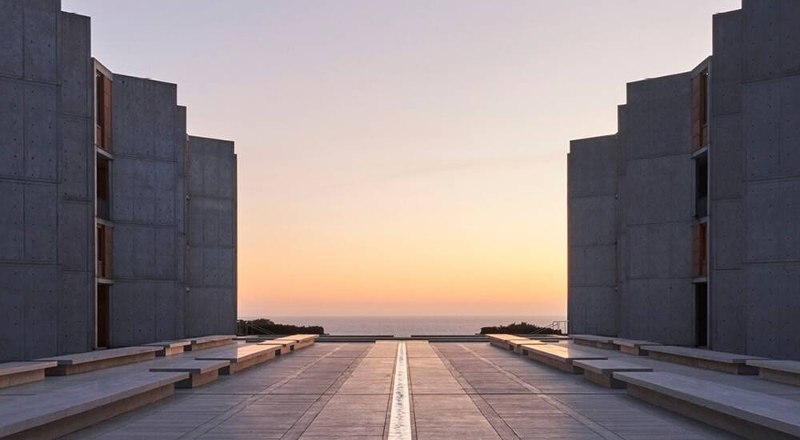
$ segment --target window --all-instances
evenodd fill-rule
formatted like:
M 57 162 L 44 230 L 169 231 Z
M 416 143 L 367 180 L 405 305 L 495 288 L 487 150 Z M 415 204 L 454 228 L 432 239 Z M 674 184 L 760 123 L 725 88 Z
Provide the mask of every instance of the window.
M 99 147 L 111 151 L 111 91 L 112 87 L 111 80 L 99 71 L 96 71 L 95 112 L 96 131 L 95 134 L 95 144 Z
M 697 278 L 707 276 L 707 223 L 699 223 L 694 226 L 693 237 L 693 277 Z
M 709 78 L 708 71 L 704 71 L 692 79 L 692 147 L 696 150 L 708 145 L 709 140 L 708 133 L 708 82 Z
M 97 217 L 105 219 L 110 219 L 109 213 L 110 197 L 110 161 L 105 157 L 98 154 L 96 161 L 97 165 L 96 166 L 96 183 Z
M 112 274 L 111 268 L 112 236 L 112 231 L 111 227 L 101 224 L 96 224 L 97 236 L 96 244 L 97 264 L 97 278 L 111 278 Z
M 695 209 L 695 216 L 698 218 L 705 218 L 708 214 L 708 160 L 707 156 L 702 156 L 695 159 L 695 200 L 696 204 Z

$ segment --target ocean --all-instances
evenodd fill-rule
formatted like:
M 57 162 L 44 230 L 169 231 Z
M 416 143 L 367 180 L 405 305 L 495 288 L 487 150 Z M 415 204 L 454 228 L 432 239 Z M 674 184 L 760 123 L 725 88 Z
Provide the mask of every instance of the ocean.
M 481 327 L 503 325 L 522 321 L 546 327 L 555 321 L 562 321 L 566 319 L 564 315 L 536 316 L 527 316 L 287 316 L 267 317 L 277 323 L 299 325 L 318 325 L 323 326 L 326 333 L 334 335 L 392 335 L 397 336 L 457 334 L 465 335 L 479 333 Z M 239 319 L 255 319 L 258 317 L 242 317 Z

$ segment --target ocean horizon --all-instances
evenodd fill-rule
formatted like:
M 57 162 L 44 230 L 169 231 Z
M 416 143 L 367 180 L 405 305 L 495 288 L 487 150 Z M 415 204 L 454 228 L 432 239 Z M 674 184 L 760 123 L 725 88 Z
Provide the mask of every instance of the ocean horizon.
M 480 333 L 481 327 L 504 325 L 522 321 L 541 326 L 547 326 L 556 321 L 566 321 L 566 315 L 487 315 L 485 316 L 271 316 L 243 316 L 238 319 L 250 320 L 262 318 L 271 319 L 274 323 L 297 325 L 317 325 L 322 326 L 327 334 L 338 335 L 392 335 L 396 336 L 457 334 L 464 335 Z

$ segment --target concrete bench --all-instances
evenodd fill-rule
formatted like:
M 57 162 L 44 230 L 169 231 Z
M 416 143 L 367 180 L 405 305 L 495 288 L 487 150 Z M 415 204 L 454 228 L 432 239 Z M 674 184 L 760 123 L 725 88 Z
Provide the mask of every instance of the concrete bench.
M 607 388 L 624 388 L 626 384 L 613 378 L 613 372 L 648 372 L 653 371 L 652 368 L 640 366 L 616 359 L 607 359 L 603 360 L 575 360 L 574 366 L 582 369 L 584 377 L 592 382 Z
M 627 393 L 655 405 L 751 439 L 787 439 L 800 437 L 800 402 L 781 398 L 773 395 L 755 392 L 713 382 L 666 372 L 634 373 L 614 373 L 614 379 L 627 383 Z
M 182 340 L 178 340 L 166 341 L 144 344 L 141 346 L 152 347 L 159 347 L 162 349 L 156 353 L 156 355 L 160 357 L 171 356 L 177 354 L 183 353 L 192 344 L 191 340 L 184 339 Z
M 763 360 L 747 360 L 746 365 L 757 368 L 759 372 L 759 376 L 767 380 L 783 383 L 796 386 L 800 386 L 800 361 L 784 360 Z
M 59 437 L 170 396 L 174 393 L 174 384 L 189 377 L 187 373 L 155 373 L 145 372 L 123 375 L 99 379 L 89 383 L 84 382 L 54 389 L 45 394 L 35 395 L 4 396 L 3 403 L 0 407 L 0 438 L 9 439 L 50 439 Z
M 63 376 L 84 373 L 91 371 L 119 366 L 154 359 L 160 347 L 125 347 L 120 348 L 94 351 L 39 359 L 37 361 L 54 361 L 58 364 L 54 367 L 46 369 L 46 376 Z
M 490 344 L 499 348 L 514 351 L 515 346 L 510 343 L 514 342 L 531 342 L 532 340 L 528 338 L 507 334 L 487 334 Z
M 621 352 L 638 356 L 648 356 L 648 346 L 658 346 L 662 344 L 641 340 L 635 340 L 619 338 L 615 338 L 612 342 L 616 345 Z
M 296 345 L 295 341 L 266 340 L 267 341 L 258 342 L 257 346 L 258 345 L 273 346 L 281 348 L 275 353 L 278 355 L 284 355 L 293 351 Z
M 548 345 L 548 343 L 540 341 L 532 340 L 528 339 L 523 341 L 519 341 L 515 340 L 508 343 L 513 347 L 512 349 L 515 353 L 520 354 L 524 354 L 523 351 L 526 347 L 531 346 L 535 346 Z
M 528 357 L 536 361 L 572 374 L 582 374 L 584 370 L 574 365 L 574 361 L 581 360 L 608 359 L 604 356 L 598 355 L 571 347 L 545 344 L 536 346 L 529 345 L 523 346 L 523 352 Z
M 291 348 L 291 351 L 302 349 L 307 347 L 313 345 L 318 337 L 318 335 L 312 334 L 298 334 L 279 338 L 272 340 L 274 342 L 294 342 L 294 346 Z
M 201 337 L 189 338 L 190 344 L 186 346 L 186 351 L 194 351 L 212 348 L 232 344 L 233 342 L 234 335 L 210 335 Z
M 188 378 L 174 384 L 178 388 L 195 388 L 209 383 L 215 381 L 218 377 L 219 371 L 229 366 L 230 362 L 226 360 L 201 360 L 183 359 L 176 362 L 171 362 L 163 365 L 150 368 L 150 372 L 184 372 L 189 374 Z
M 615 337 L 592 335 L 587 335 L 579 334 L 577 335 L 570 335 L 574 343 L 581 345 L 589 346 L 597 348 L 612 350 L 617 350 L 620 348 L 613 342 Z
M 708 369 L 732 374 L 747 375 L 754 375 L 758 374 L 758 368 L 746 365 L 746 361 L 751 360 L 760 360 L 765 358 L 702 349 L 676 346 L 647 346 L 648 356 L 653 359 L 682 364 L 694 367 Z
M 220 368 L 219 373 L 225 375 L 230 375 L 275 358 L 276 352 L 280 351 L 280 347 L 276 346 L 250 345 L 236 345 L 219 350 L 216 350 L 212 353 L 195 357 L 198 360 L 205 360 L 228 361 L 230 366 Z
M 52 368 L 57 366 L 57 362 L 53 361 L 44 361 L 42 362 L 12 362 L 0 364 L 0 389 L 32 382 L 44 380 L 46 368 Z

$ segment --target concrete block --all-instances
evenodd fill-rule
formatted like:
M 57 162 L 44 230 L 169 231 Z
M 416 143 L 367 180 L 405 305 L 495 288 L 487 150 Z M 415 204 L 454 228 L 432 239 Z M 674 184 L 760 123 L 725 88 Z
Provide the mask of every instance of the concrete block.
M 570 152 L 568 156 L 568 194 L 569 198 L 602 195 L 614 195 L 617 190 L 617 157 L 619 148 L 616 135 L 588 139 L 574 140 L 570 142 Z
M 712 209 L 710 219 L 710 245 L 713 269 L 736 269 L 741 268 L 745 258 L 745 243 L 742 239 L 745 235 L 745 225 L 741 199 L 727 199 L 712 202 Z
M 714 350 L 742 353 L 747 353 L 746 339 L 746 319 L 748 308 L 745 295 L 744 274 L 743 270 L 715 270 L 712 275 L 714 280 L 709 286 L 710 290 L 709 295 L 711 303 L 711 343 Z
M 761 356 L 785 359 L 800 360 L 800 326 L 797 319 L 797 310 L 800 310 L 800 298 L 797 294 L 797 288 L 800 284 L 800 263 L 751 264 L 745 267 L 747 307 L 747 349 L 750 354 Z
M 0 361 L 25 360 L 25 319 L 26 273 L 25 266 L 0 264 L 0 281 L 3 286 L 3 293 L 0 297 L 0 327 Z
M 686 279 L 653 279 L 631 280 L 625 282 L 621 302 L 625 305 L 621 319 L 625 324 L 626 331 L 619 336 L 631 339 L 644 339 L 665 344 L 684 345 L 694 345 L 694 287 L 688 278 Z M 660 313 L 651 313 L 657 309 Z
M 22 177 L 24 173 L 25 144 L 24 129 L 24 119 L 23 114 L 25 89 L 22 82 L 0 78 L 0 176 Z
M 669 223 L 638 225 L 629 225 L 626 233 L 630 245 L 626 256 L 628 261 L 628 275 L 630 279 L 663 278 L 692 278 L 692 222 Z
M 94 281 L 90 272 L 79 272 L 63 271 L 61 275 L 62 285 L 58 308 L 58 349 L 56 354 L 77 353 L 91 350 L 93 343 L 94 320 L 91 312 L 94 305 Z
M 645 224 L 661 222 L 677 222 L 690 220 L 693 216 L 694 192 L 694 164 L 687 154 L 650 159 L 630 161 L 627 163 L 625 179 L 625 191 L 622 195 L 622 200 L 625 217 L 624 221 L 627 225 L 636 224 Z
M 713 141 L 713 147 L 712 159 L 709 163 L 711 184 L 709 189 L 711 200 L 742 197 L 744 189 L 744 155 L 742 136 L 742 121 L 741 114 L 722 115 L 714 117 L 711 124 L 711 137 Z
M 24 271 L 24 337 L 26 360 L 45 356 L 57 352 L 58 330 L 58 299 L 61 288 L 61 281 L 58 266 L 51 265 L 28 266 Z
M 0 16 L 0 74 L 15 77 L 21 77 L 23 74 L 23 37 L 24 33 L 23 2 L 20 0 L 0 0 L 0 8 L 3 12 Z M 0 93 L 1 98 L 4 93 Z
M 89 199 L 93 195 L 94 159 L 93 145 L 91 139 L 91 120 L 86 118 L 63 115 L 61 119 L 62 135 L 61 153 L 59 157 L 60 167 L 60 194 L 68 198 L 77 199 Z
M 57 176 L 58 126 L 60 122 L 57 111 L 57 103 L 58 89 L 54 86 L 28 83 L 23 86 L 24 92 L 24 114 L 25 176 L 33 178 L 55 181 Z
M 797 233 L 797 220 L 800 213 L 800 179 L 793 180 L 769 181 L 748 184 L 744 207 L 746 226 L 746 245 L 747 253 L 746 257 L 748 262 L 769 262 L 800 259 L 800 237 Z
M 24 256 L 25 235 L 24 198 L 24 185 L 19 183 L 0 180 L 0 206 L 4 206 L 4 214 L 0 216 L 0 260 L 21 260 Z
M 183 314 L 183 310 L 177 308 L 175 282 L 162 282 L 157 285 L 157 290 L 155 296 L 155 333 L 154 340 L 159 341 L 175 339 L 179 336 L 176 332 L 174 320 L 176 316 Z
M 570 287 L 581 286 L 615 286 L 616 282 L 616 246 L 612 245 L 600 245 L 596 246 L 591 246 L 569 247 L 569 283 Z
M 742 5 L 743 49 L 743 62 L 742 69 L 744 82 L 760 81 L 778 78 L 784 76 L 800 74 L 800 29 L 797 25 L 797 21 L 800 17 L 800 3 L 789 0 L 772 1 L 754 0 L 745 0 Z
M 569 234 L 568 238 L 570 246 L 598 245 L 608 245 L 616 243 L 617 201 L 615 195 L 589 197 L 569 198 L 569 210 L 568 226 Z
M 56 263 L 57 252 L 56 252 L 58 240 L 57 232 L 58 210 L 58 199 L 56 193 L 56 185 L 42 184 L 29 184 L 24 187 L 25 202 L 24 206 L 25 226 L 25 259 L 30 261 Z
M 91 60 L 91 40 L 90 21 L 89 17 L 68 13 L 60 12 L 60 27 L 61 31 L 59 40 L 60 50 L 59 54 L 62 106 L 62 111 L 69 114 L 87 117 L 93 117 L 92 93 L 93 89 L 93 68 Z
M 570 294 L 568 298 L 569 333 L 582 333 L 612 335 L 619 333 L 618 323 L 619 319 L 619 295 L 614 287 L 602 287 L 598 286 L 590 287 L 570 286 Z
M 79 271 L 88 271 L 93 270 L 95 246 L 94 248 L 94 238 L 93 217 L 91 213 L 93 208 L 88 202 L 61 202 L 58 207 L 58 250 L 59 260 L 64 270 Z
M 712 101 L 711 112 L 715 116 L 741 112 L 741 79 L 742 49 L 741 10 L 713 15 L 713 54 L 711 83 Z M 711 136 L 717 144 L 716 137 Z
M 25 0 L 23 4 L 24 22 L 23 21 L 24 31 L 23 51 L 24 61 L 24 75 L 26 79 L 49 82 L 54 83 L 58 81 L 58 65 L 57 48 L 58 28 L 57 21 L 60 14 L 60 2 L 51 0 Z
M 746 175 L 748 179 L 757 179 L 793 176 L 800 176 L 800 149 L 796 148 L 800 140 L 800 90 L 800 76 L 773 81 L 743 85 L 743 126 L 744 147 L 746 152 Z

